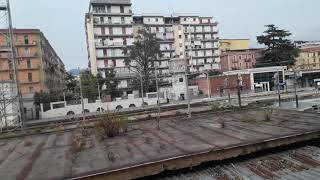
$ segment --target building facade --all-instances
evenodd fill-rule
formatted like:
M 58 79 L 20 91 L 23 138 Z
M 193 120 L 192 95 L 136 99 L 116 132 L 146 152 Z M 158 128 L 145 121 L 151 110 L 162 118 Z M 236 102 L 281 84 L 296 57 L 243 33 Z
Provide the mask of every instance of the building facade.
M 36 92 L 44 91 L 45 92 L 60 92 L 64 89 L 65 85 L 64 81 L 66 72 L 65 67 L 63 63 L 41 31 L 37 29 L 13 29 L 14 38 L 13 36 L 14 44 L 17 53 L 19 77 L 21 92 L 24 97 L 32 95 Z M 8 53 L 1 53 L 0 60 L 0 81 L 14 80 L 13 64 L 8 58 Z M 8 30 L 2 29 L 0 32 L 0 46 L 4 47 L 7 46 L 7 36 Z
M 86 14 L 86 29 L 89 59 L 89 66 L 93 75 L 100 73 L 104 76 L 108 70 L 114 70 L 119 83 L 117 88 L 124 89 L 129 88 L 131 79 L 136 76 L 126 67 L 124 60 L 128 57 L 124 49 L 129 46 L 133 45 L 135 35 L 139 29 L 145 29 L 154 35 L 159 41 L 162 57 L 158 61 L 158 73 L 163 81 L 170 80 L 169 65 L 169 60 L 175 57 L 183 58 L 187 57 L 191 72 L 199 72 L 216 69 L 219 69 L 220 55 L 219 50 L 217 22 L 211 17 L 187 16 L 165 16 L 151 15 L 133 16 L 130 0 L 91 0 L 90 3 L 89 13 Z
M 244 74 L 250 75 L 250 79 L 251 91 L 254 92 L 264 92 L 275 91 L 277 88 L 274 77 L 275 77 L 275 74 L 279 74 L 279 82 L 284 85 L 286 80 L 285 79 L 285 71 L 287 71 L 287 67 L 285 66 L 273 66 L 275 67 L 256 68 L 240 70 L 235 70 L 222 73 L 227 76 L 234 75 L 246 75 Z
M 315 69 L 319 70 L 320 68 L 320 45 L 316 46 L 304 46 L 300 48 L 301 50 L 299 57 L 296 58 L 296 62 L 294 68 L 294 69 L 299 70 L 315 70 Z
M 245 50 L 231 50 L 223 52 L 222 52 L 220 60 L 221 67 L 221 71 L 223 72 L 228 71 L 246 69 L 252 69 L 255 64 L 258 58 L 262 56 L 263 49 L 247 49 Z
M 34 104 L 34 94 L 41 91 L 49 93 L 61 93 L 65 88 L 65 77 L 66 73 L 64 64 L 41 31 L 37 29 L 13 29 L 13 41 L 16 52 L 16 56 L 18 73 L 18 77 L 20 85 L 20 89 L 23 99 L 24 109 L 27 120 L 37 118 L 36 112 L 36 108 Z M 13 63 L 8 57 L 8 52 L 0 53 L 0 81 L 13 81 L 15 77 L 14 72 Z M 1 49 L 4 49 L 8 47 L 8 29 L 0 29 L 0 47 L 5 47 Z
M 219 40 L 220 46 L 220 48 L 222 52 L 226 51 L 239 50 L 243 50 L 250 49 L 250 39 L 221 39 Z

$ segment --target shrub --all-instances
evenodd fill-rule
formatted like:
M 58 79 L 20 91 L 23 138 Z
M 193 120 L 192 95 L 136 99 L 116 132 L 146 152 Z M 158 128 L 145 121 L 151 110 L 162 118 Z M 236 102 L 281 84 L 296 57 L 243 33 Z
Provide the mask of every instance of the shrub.
M 271 121 L 273 110 L 273 108 L 266 108 L 265 110 L 264 108 L 264 112 L 265 118 L 264 116 L 264 121 L 268 121 L 266 122 Z
M 127 132 L 128 126 L 128 117 L 115 114 L 116 113 L 103 113 L 99 118 L 97 123 L 96 124 L 96 128 L 100 136 L 101 135 L 103 139 L 105 136 L 109 137 L 113 137 L 117 135 L 122 132 Z

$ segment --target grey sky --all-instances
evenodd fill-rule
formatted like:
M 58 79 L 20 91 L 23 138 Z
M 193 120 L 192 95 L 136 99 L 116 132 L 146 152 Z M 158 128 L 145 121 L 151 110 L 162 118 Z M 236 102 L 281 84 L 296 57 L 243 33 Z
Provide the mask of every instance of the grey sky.
M 273 23 L 285 29 L 290 30 L 293 34 L 292 38 L 302 40 L 320 40 L 320 31 L 319 14 L 320 0 L 220 0 L 133 0 L 133 7 L 134 13 L 160 13 L 164 14 L 173 13 L 190 13 L 208 16 L 212 16 L 219 22 L 220 36 L 223 38 L 252 38 L 252 46 L 256 46 L 255 37 L 263 32 L 264 25 Z M 87 67 L 87 55 L 84 24 L 84 15 L 88 8 L 89 0 L 11 0 L 14 26 L 18 28 L 38 28 L 42 30 L 66 65 L 67 69 L 71 69 L 80 66 L 84 68 Z

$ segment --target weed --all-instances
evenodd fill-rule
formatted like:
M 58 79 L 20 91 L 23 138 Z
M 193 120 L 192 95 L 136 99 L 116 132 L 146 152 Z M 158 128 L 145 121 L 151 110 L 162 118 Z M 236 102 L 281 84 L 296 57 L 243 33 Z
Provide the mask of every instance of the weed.
M 25 141 L 24 143 L 24 147 L 29 147 L 33 145 L 34 144 L 30 141 Z
M 273 112 L 273 108 L 268 108 L 264 109 L 264 121 L 268 122 L 271 121 L 272 116 Z
M 104 139 L 106 135 L 108 137 L 113 137 L 117 135 L 122 132 L 127 132 L 128 128 L 128 117 L 126 116 L 122 116 L 112 113 L 106 113 L 101 115 L 98 121 L 95 125 L 95 127 L 101 139 Z
M 85 143 L 82 139 L 82 137 L 78 136 L 77 137 L 73 139 L 71 146 L 71 150 L 74 154 L 75 153 L 81 152 L 85 144 Z
M 115 162 L 116 158 L 113 152 L 109 151 L 107 154 L 108 160 L 112 162 L 112 163 Z

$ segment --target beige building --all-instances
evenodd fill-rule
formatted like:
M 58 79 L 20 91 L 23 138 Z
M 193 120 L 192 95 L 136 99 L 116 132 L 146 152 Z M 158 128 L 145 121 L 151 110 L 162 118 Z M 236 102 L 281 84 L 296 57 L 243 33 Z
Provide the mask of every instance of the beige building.
M 312 47 L 303 47 L 301 48 L 301 52 L 299 56 L 296 60 L 295 69 L 300 70 L 311 70 L 320 69 L 320 46 L 314 46 Z
M 243 50 L 250 49 L 250 39 L 221 39 L 219 40 L 220 46 L 220 48 L 222 52 L 233 50 Z

